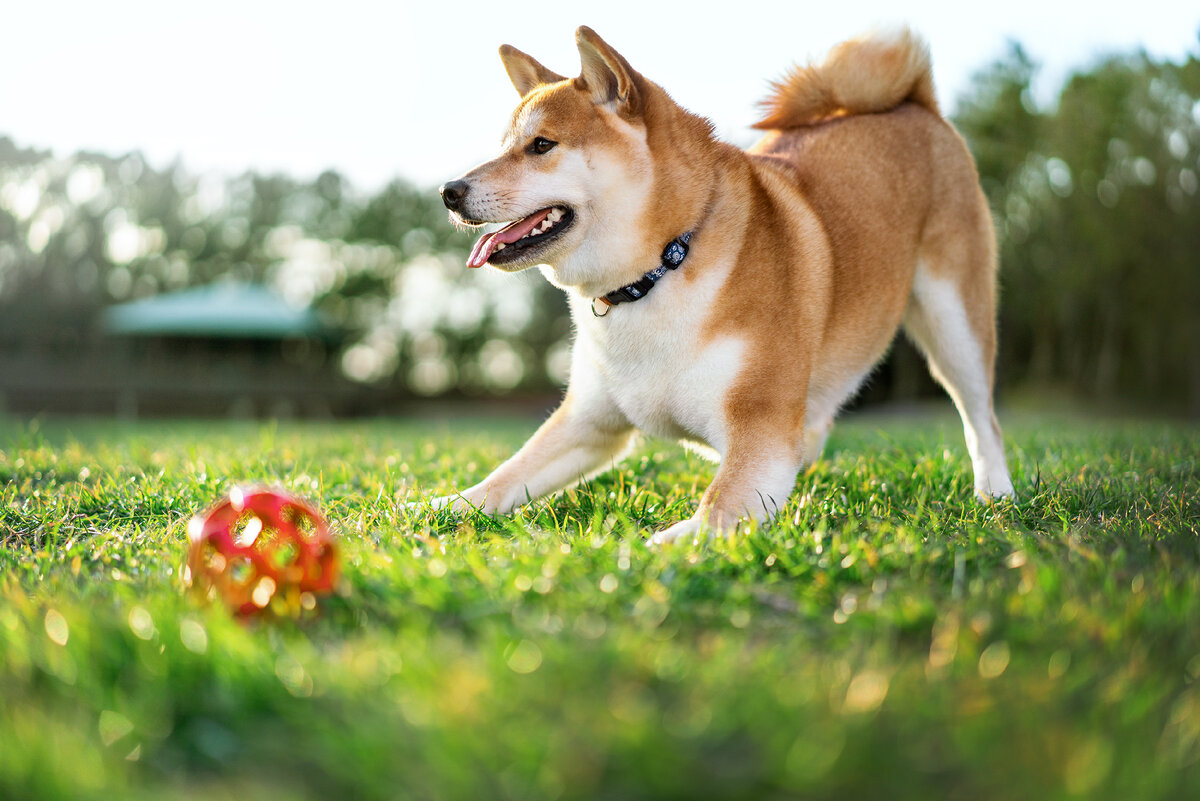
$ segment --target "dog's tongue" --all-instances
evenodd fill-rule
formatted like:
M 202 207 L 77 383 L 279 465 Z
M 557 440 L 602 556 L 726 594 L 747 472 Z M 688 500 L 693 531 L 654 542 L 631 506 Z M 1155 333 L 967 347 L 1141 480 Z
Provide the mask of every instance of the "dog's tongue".
M 476 243 L 466 263 L 469 268 L 478 268 L 486 264 L 498 245 L 515 243 L 543 222 L 550 212 L 552 208 L 547 208 L 514 222 L 495 232 L 482 236 Z

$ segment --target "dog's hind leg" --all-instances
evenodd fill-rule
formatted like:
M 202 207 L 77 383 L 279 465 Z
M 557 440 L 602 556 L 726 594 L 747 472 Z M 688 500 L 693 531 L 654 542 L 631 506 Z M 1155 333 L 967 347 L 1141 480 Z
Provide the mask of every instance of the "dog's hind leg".
M 926 355 L 931 373 L 952 398 L 962 418 L 966 442 L 973 466 L 975 493 L 982 499 L 1013 496 L 1013 488 L 1005 456 L 1001 434 L 993 409 L 993 370 L 995 354 L 994 292 L 991 285 L 975 286 L 974 306 L 966 304 L 960 281 L 934 274 L 926 263 L 918 266 L 903 324 L 907 334 Z M 992 282 L 991 269 L 981 270 L 971 280 Z

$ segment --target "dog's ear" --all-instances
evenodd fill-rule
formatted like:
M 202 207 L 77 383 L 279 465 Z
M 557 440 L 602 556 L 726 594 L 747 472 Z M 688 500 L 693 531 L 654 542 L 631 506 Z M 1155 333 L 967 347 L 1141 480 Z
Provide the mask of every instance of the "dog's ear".
M 589 92 L 596 104 L 614 104 L 620 113 L 631 116 L 640 113 L 640 96 L 634 79 L 635 73 L 625 59 L 588 27 L 580 26 L 575 33 L 582 66 L 581 75 L 575 79 L 575 87 Z
M 565 77 L 551 71 L 527 54 L 509 45 L 502 45 L 499 50 L 502 61 L 513 84 L 523 98 L 540 85 L 565 81 Z

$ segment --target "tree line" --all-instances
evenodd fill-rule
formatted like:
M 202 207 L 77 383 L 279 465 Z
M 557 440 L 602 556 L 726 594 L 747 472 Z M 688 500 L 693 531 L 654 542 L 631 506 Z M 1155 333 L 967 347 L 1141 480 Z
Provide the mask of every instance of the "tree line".
M 1040 109 L 1030 99 L 1036 64 L 1015 44 L 1004 58 L 981 73 L 953 119 L 971 146 L 997 223 L 1001 257 L 1000 376 L 1005 385 L 1064 388 L 1080 396 L 1132 401 L 1200 413 L 1200 61 L 1193 55 L 1181 63 L 1159 62 L 1142 53 L 1109 57 L 1069 78 L 1051 108 Z
M 310 181 L 252 173 L 230 178 L 190 174 L 179 163 L 156 169 L 135 153 L 118 156 L 81 152 L 62 158 L 0 138 L 0 348 L 57 352 L 97 338 L 99 313 L 110 304 L 221 280 L 267 283 L 298 304 L 314 304 L 344 335 L 338 356 L 343 373 L 356 382 L 425 394 L 553 390 L 562 381 L 569 324 L 560 294 L 542 281 L 473 273 L 461 268 L 472 237 L 451 227 L 435 193 L 397 180 L 372 193 L 360 192 L 332 170 Z M 997 371 L 1002 388 L 1048 389 L 1200 413 L 1200 60 L 1157 61 L 1142 53 L 1109 56 L 1071 76 L 1048 107 L 1036 104 L 1030 92 L 1038 67 L 1016 44 L 976 76 L 952 118 L 973 151 L 997 226 L 1001 254 L 1000 359 Z M 890 363 L 881 397 L 893 386 L 911 386 L 922 366 L 910 357 Z

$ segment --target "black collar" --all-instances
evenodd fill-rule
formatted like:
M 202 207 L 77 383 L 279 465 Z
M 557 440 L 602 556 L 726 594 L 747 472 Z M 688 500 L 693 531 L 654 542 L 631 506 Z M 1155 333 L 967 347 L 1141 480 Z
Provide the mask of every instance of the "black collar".
M 621 303 L 636 301 L 647 295 L 659 279 L 682 264 L 689 251 L 688 243 L 692 237 L 692 232 L 687 232 L 672 240 L 663 250 L 660 265 L 644 274 L 641 279 L 593 300 L 592 305 L 593 315 L 599 317 L 606 316 L 611 307 Z M 598 304 L 603 311 L 597 310 Z

